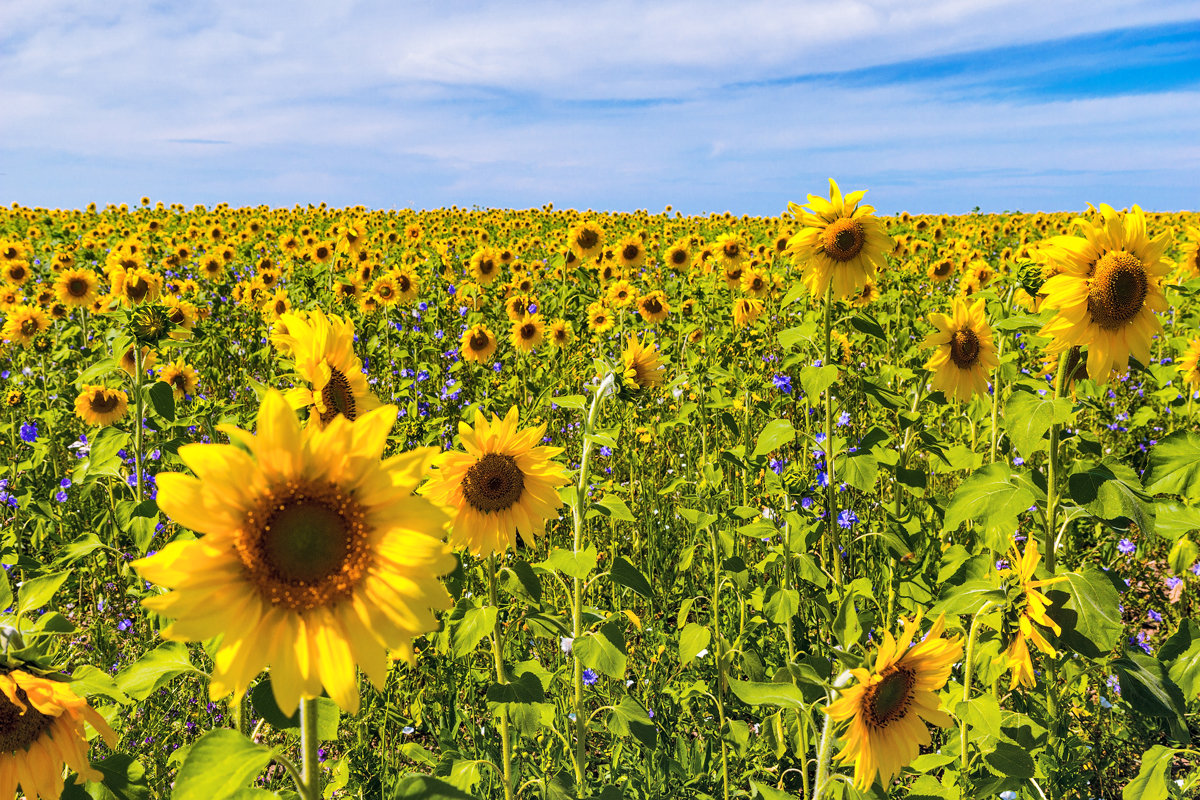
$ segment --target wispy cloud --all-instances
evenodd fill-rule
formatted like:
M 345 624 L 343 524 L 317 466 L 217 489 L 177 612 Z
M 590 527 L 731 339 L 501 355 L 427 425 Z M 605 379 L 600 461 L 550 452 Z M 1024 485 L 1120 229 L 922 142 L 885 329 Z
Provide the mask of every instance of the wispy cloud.
M 1088 200 L 1162 207 L 1191 205 L 1200 161 L 1200 14 L 1186 2 L 901 2 L 595 3 L 354 4 L 292 3 L 95 4 L 84 0 L 51 0 L 0 7 L 0 149 L 2 194 L 20 202 L 59 206 L 135 199 L 143 194 L 180 202 L 367 204 L 380 207 L 447 205 L 657 207 L 775 214 L 831 176 L 872 188 L 871 197 L 882 209 L 1079 208 Z

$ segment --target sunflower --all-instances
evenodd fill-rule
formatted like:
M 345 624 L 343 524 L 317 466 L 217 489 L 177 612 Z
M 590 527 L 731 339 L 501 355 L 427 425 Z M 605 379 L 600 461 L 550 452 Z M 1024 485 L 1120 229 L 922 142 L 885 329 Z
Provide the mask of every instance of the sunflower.
M 562 504 L 556 490 L 570 481 L 566 469 L 552 459 L 563 452 L 562 448 L 538 445 L 546 429 L 545 424 L 518 431 L 518 411 L 514 405 L 503 420 L 493 414 L 490 422 L 481 411 L 476 410 L 473 428 L 461 421 L 459 425 L 460 440 L 465 452 L 446 452 L 437 459 L 436 470 L 422 492 L 450 511 L 452 520 L 449 540 L 452 545 L 464 547 L 477 557 L 505 551 L 519 540 L 531 547 L 546 522 Z
M 531 305 L 536 309 L 537 303 L 535 297 L 525 294 L 515 294 L 505 301 L 505 312 L 510 322 L 518 322 L 524 319 L 530 312 Z
M 117 736 L 106 721 L 65 683 L 33 675 L 18 668 L 0 675 L 0 729 L 3 733 L 3 751 L 0 755 L 0 797 L 16 797 L 18 784 L 28 800 L 54 800 L 63 794 L 63 766 L 76 772 L 79 780 L 100 781 L 104 776 L 89 763 L 85 722 L 101 734 L 110 747 L 116 747 Z
M 1182 377 L 1184 384 L 1192 390 L 1200 388 L 1200 337 L 1190 341 L 1186 350 L 1182 356 L 1177 368 Z
M 557 348 L 562 348 L 568 345 L 573 339 L 573 330 L 570 321 L 556 320 L 550 324 L 549 331 L 549 338 L 552 345 Z
M 373 296 L 380 306 L 389 306 L 394 304 L 399 300 L 400 296 L 399 288 L 396 283 L 393 276 L 389 274 L 379 276 L 370 288 L 370 295 Z
M 605 304 L 601 301 L 596 301 L 589 305 L 587 310 L 589 327 L 594 333 L 598 335 L 606 332 L 614 327 L 615 323 L 613 316 Z
M 1014 543 L 1010 552 L 1011 567 L 1000 572 L 1001 579 L 1011 577 L 1019 590 L 1017 628 L 1010 633 L 1011 639 L 1004 655 L 1011 672 L 1010 690 L 1019 684 L 1028 687 L 1035 687 L 1035 678 L 1028 644 L 1031 640 L 1043 653 L 1053 656 L 1057 653 L 1035 625 L 1044 626 L 1053 630 L 1056 635 L 1061 634 L 1061 627 L 1046 613 L 1051 601 L 1038 589 L 1065 580 L 1063 576 L 1034 581 L 1033 576 L 1039 564 L 1037 540 L 1030 538 L 1022 554 Z
M 718 237 L 712 246 L 714 254 L 727 266 L 740 266 L 749 254 L 744 238 L 738 233 L 725 233 Z
M 621 377 L 625 386 L 632 390 L 646 389 L 659 386 L 664 382 L 665 368 L 661 361 L 657 346 L 652 339 L 640 340 L 631 334 L 622 355 L 624 369 Z
M 187 642 L 222 637 L 214 658 L 210 697 L 241 696 L 263 667 L 271 666 L 273 697 L 286 715 L 294 711 L 300 698 L 316 698 L 325 690 L 342 709 L 354 714 L 360 704 L 355 665 L 381 690 L 386 678 L 388 648 L 412 658 L 412 639 L 438 625 L 431 609 L 446 610 L 452 601 L 437 579 L 454 568 L 454 557 L 439 539 L 446 515 L 427 500 L 412 495 L 436 452 L 428 447 L 379 461 L 398 411 L 393 405 L 378 408 L 353 421 L 337 415 L 322 427 L 301 427 L 283 396 L 272 390 L 265 395 L 257 417 L 257 436 L 227 424 L 220 427 L 236 444 L 194 444 L 181 446 L 178 454 L 197 477 L 176 473 L 159 474 L 157 502 L 168 517 L 204 536 L 193 541 L 176 541 L 133 565 L 144 578 L 174 591 L 142 601 L 145 606 L 176 620 L 161 633 L 166 638 Z
M 276 336 L 289 348 L 298 373 L 309 382 L 310 387 L 297 387 L 289 391 L 287 396 L 293 408 L 310 408 L 310 423 L 322 427 L 338 416 L 344 416 L 351 420 L 380 404 L 369 389 L 361 360 L 353 351 L 354 333 L 353 323 L 337 315 L 327 315 L 318 308 L 304 315 L 284 314 L 280 319 L 288 332 Z
M 1127 373 L 1130 354 L 1144 364 L 1150 363 L 1150 339 L 1163 330 L 1155 314 L 1169 308 L 1161 286 L 1171 267 L 1163 255 L 1169 243 L 1168 231 L 1150 240 L 1146 232 L 1144 215 L 1139 207 L 1124 215 L 1102 204 L 1099 223 L 1080 218 L 1074 221 L 1084 236 L 1056 236 L 1043 243 L 1039 251 L 1062 271 L 1043 283 L 1044 305 L 1058 312 L 1041 330 L 1040 335 L 1054 337 L 1046 352 L 1056 355 L 1073 346 L 1087 346 L 1088 377 L 1103 383 L 1113 373 Z
M 941 282 L 947 280 L 954 273 L 954 262 L 947 258 L 942 258 L 930 265 L 926 273 L 928 278 L 935 282 Z
M 878 286 L 874 280 L 868 280 L 854 296 L 851 300 L 851 304 L 857 307 L 866 307 L 879 298 L 880 294 Z
M 460 352 L 463 359 L 469 361 L 474 361 L 481 364 L 488 362 L 495 351 L 497 346 L 497 339 L 487 326 L 483 324 L 478 324 L 464 331 L 460 340 Z
M 327 264 L 336 256 L 336 248 L 332 242 L 324 241 L 320 241 L 311 246 L 308 252 L 309 257 L 314 261 L 320 264 Z
M 595 257 L 603 249 L 604 231 L 592 221 L 581 221 L 572 226 L 568 234 L 569 246 L 580 260 L 586 260 Z
M 31 275 L 29 265 L 26 261 L 23 260 L 3 261 L 3 267 L 0 271 L 0 277 L 12 284 L 21 285 L 28 281 Z
M 182 400 L 186 396 L 195 394 L 199 383 L 199 377 L 194 368 L 187 364 L 182 359 L 179 359 L 160 368 L 158 376 L 159 381 L 166 383 L 172 387 L 175 400 Z
M 75 414 L 88 425 L 104 426 L 109 425 L 123 418 L 128 408 L 128 396 L 124 391 L 97 385 L 84 385 L 75 402 Z
M 643 296 L 637 303 L 638 311 L 644 321 L 654 324 L 666 319 L 671 309 L 665 294 L 657 290 Z
M 540 314 L 526 314 L 523 319 L 513 322 L 510 336 L 510 340 L 515 348 L 521 352 L 530 352 L 544 341 L 544 323 Z
M 962 645 L 960 640 L 942 638 L 945 618 L 939 617 L 923 641 L 909 647 L 919 624 L 919 618 L 905 624 L 905 633 L 898 642 L 886 631 L 871 671 L 861 668 L 850 670 L 857 683 L 841 691 L 838 699 L 824 709 L 835 722 L 849 722 L 844 746 L 838 757 L 840 761 L 855 763 L 854 786 L 864 790 L 870 787 L 877 775 L 885 785 L 919 754 L 919 746 L 927 746 L 932 742 L 925 722 L 945 727 L 951 726 L 951 717 L 939 708 L 940 702 L 935 693 L 946 683 L 953 665 L 961 657 Z
M 690 258 L 690 252 L 688 240 L 680 240 L 674 244 L 669 248 L 664 256 L 664 263 L 668 265 L 673 271 L 678 272 L 682 271 L 688 265 Z
M 492 247 L 481 247 L 472 257 L 470 261 L 470 267 L 472 275 L 475 281 L 482 286 L 489 286 L 500 274 L 499 253 Z
M 155 301 L 161 293 L 162 278 L 156 274 L 144 268 L 139 267 L 129 270 L 119 270 L 112 276 L 112 292 L 119 297 L 125 305 L 132 306 Z
M 268 320 L 277 320 L 284 314 L 291 310 L 291 305 L 287 289 L 277 289 L 262 307 L 261 311 Z
M 802 270 L 804 281 L 812 295 L 823 297 L 832 284 L 834 299 L 844 298 L 861 289 L 866 281 L 875 277 L 879 268 L 886 266 L 886 256 L 892 249 L 893 243 L 882 221 L 873 215 L 874 207 L 859 204 L 866 191 L 855 191 L 844 197 L 834 180 L 830 178 L 830 201 L 815 195 L 809 195 L 807 209 L 789 202 L 789 210 L 800 219 L 803 228 L 789 240 L 789 251 Z
M 50 320 L 46 313 L 38 308 L 30 306 L 17 306 L 10 309 L 3 328 L 0 332 L 0 336 L 9 341 L 21 344 L 28 344 L 38 335 L 49 329 L 50 325 Z
M 950 315 L 938 313 L 930 314 L 929 321 L 938 329 L 924 340 L 923 346 L 938 348 L 924 366 L 934 372 L 931 379 L 933 387 L 963 402 L 969 401 L 974 393 L 987 395 L 987 373 L 999 364 L 990 327 L 984 315 L 984 300 L 980 299 L 968 306 L 966 299 L 956 298 Z
M 400 302 L 410 302 L 415 299 L 419 295 L 420 285 L 419 279 L 417 275 L 412 269 L 406 268 L 401 268 L 392 271 L 392 276 L 396 286 L 398 298 Z
M 752 298 L 742 298 L 735 301 L 733 305 L 733 317 L 735 326 L 739 328 L 744 327 L 751 324 L 759 318 L 763 312 L 763 304 L 760 300 Z
M 761 268 L 752 268 L 744 271 L 740 280 L 740 286 L 743 292 L 755 298 L 763 298 L 769 293 L 771 285 L 769 276 L 766 270 Z
M 646 254 L 645 246 L 641 238 L 637 236 L 630 235 L 624 237 L 619 241 L 614 249 L 614 253 L 617 262 L 622 268 L 629 269 L 641 267 L 644 262 Z
M 1177 265 L 1180 282 L 1200 277 L 1200 228 L 1188 227 L 1187 232 L 1189 239 L 1183 249 L 1182 256 Z

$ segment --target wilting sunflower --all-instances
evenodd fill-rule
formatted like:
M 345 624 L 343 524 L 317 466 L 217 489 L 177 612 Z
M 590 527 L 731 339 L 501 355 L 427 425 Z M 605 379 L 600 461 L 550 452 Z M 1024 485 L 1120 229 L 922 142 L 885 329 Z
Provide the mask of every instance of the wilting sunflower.
M 0 675 L 0 729 L 3 733 L 0 742 L 0 797 L 16 797 L 18 784 L 28 800 L 56 800 L 64 793 L 63 766 L 76 772 L 80 779 L 100 781 L 104 776 L 89 763 L 85 722 L 102 735 L 111 748 L 116 746 L 117 736 L 105 720 L 81 698 L 75 695 L 68 684 L 36 676 L 19 668 Z
M 97 385 L 85 385 L 75 401 L 75 411 L 78 417 L 89 425 L 106 426 L 123 418 L 128 408 L 128 396 L 124 391 Z
M 481 364 L 489 361 L 496 350 L 497 344 L 497 339 L 487 326 L 481 323 L 470 328 L 463 333 L 460 340 L 460 349 L 461 357 L 466 361 L 474 361 Z
M 938 329 L 924 340 L 923 346 L 937 349 L 924 366 L 934 372 L 930 379 L 933 387 L 963 402 L 969 401 L 974 393 L 987 395 L 987 373 L 999 365 L 995 346 L 990 328 L 984 315 L 984 300 L 980 299 L 969 305 L 963 298 L 955 298 L 951 315 L 935 313 L 929 315 L 929 321 Z
M 959 639 L 943 639 L 944 619 L 939 616 L 922 642 L 909 647 L 919 625 L 919 618 L 905 624 L 905 632 L 898 642 L 886 631 L 871 671 L 860 668 L 851 671 L 857 683 L 840 691 L 840 697 L 824 709 L 835 722 L 849 722 L 839 761 L 855 763 L 854 785 L 861 789 L 869 788 L 877 776 L 886 785 L 918 755 L 919 748 L 932 742 L 925 722 L 945 727 L 951 726 L 951 717 L 939 708 L 940 702 L 935 693 L 946 683 L 953 665 L 961 657 L 962 645 Z
M 549 338 L 552 345 L 557 348 L 562 348 L 568 345 L 573 339 L 573 331 L 570 321 L 557 320 L 552 322 L 549 328 Z
M 179 359 L 160 368 L 158 376 L 158 380 L 168 384 L 172 387 L 175 400 L 182 400 L 185 396 L 195 394 L 199 383 L 199 377 L 194 368 L 187 364 L 182 359 Z
M 1036 684 L 1028 642 L 1032 641 L 1042 652 L 1054 657 L 1057 653 L 1036 626 L 1044 626 L 1054 631 L 1056 635 L 1061 634 L 1061 627 L 1046 613 L 1051 601 L 1038 589 L 1067 579 L 1063 576 L 1040 580 L 1032 579 L 1039 563 L 1038 542 L 1030 537 L 1023 554 L 1014 543 L 1010 551 L 1011 568 L 999 572 L 1002 579 L 1008 578 L 1018 589 L 1016 629 L 1008 631 L 1009 643 L 1004 655 L 1011 673 L 1010 690 L 1019 684 L 1031 688 Z
M 277 335 L 278 339 L 286 342 L 298 372 L 311 386 L 291 389 L 286 395 L 294 408 L 310 408 L 310 423 L 322 426 L 339 415 L 353 420 L 364 412 L 378 406 L 379 402 L 369 389 L 361 360 L 353 351 L 354 323 L 337 315 L 327 315 L 318 307 L 305 315 L 285 314 L 279 319 L 286 326 L 287 334 Z
M 733 303 L 733 317 L 735 326 L 739 328 L 744 327 L 751 324 L 755 321 L 762 315 L 764 308 L 763 304 L 760 300 L 752 298 L 740 298 Z
M 54 282 L 54 290 L 59 301 L 66 305 L 76 307 L 89 307 L 99 295 L 97 276 L 91 270 L 72 268 L 66 269 L 59 273 Z
M 527 353 L 531 351 L 542 343 L 544 339 L 544 323 L 541 314 L 526 314 L 521 320 L 513 322 L 510 335 L 510 341 L 518 351 Z
M 572 226 L 568 234 L 569 246 L 580 260 L 586 260 L 595 257 L 603 248 L 604 231 L 592 221 L 581 221 Z
M 134 565 L 144 578 L 174 591 L 144 600 L 143 605 L 176 620 L 161 633 L 168 640 L 194 641 L 223 636 L 215 655 L 210 697 L 241 696 L 262 669 L 270 665 L 274 698 L 285 714 L 293 713 L 300 698 L 316 698 L 324 689 L 341 708 L 354 714 L 360 704 L 355 665 L 381 690 L 386 679 L 389 648 L 412 659 L 411 640 L 438 625 L 431 609 L 447 609 L 452 601 L 438 579 L 454 567 L 454 557 L 439 539 L 446 516 L 428 500 L 412 495 L 437 451 L 428 447 L 379 461 L 398 410 L 393 406 L 377 408 L 352 421 L 338 415 L 322 427 L 300 425 L 282 394 L 268 391 L 257 416 L 257 436 L 227 424 L 219 427 L 235 444 L 189 444 L 178 452 L 195 477 L 177 473 L 159 474 L 157 500 L 163 511 L 180 525 L 204 535 L 196 540 L 174 542 Z
M 563 504 L 556 490 L 570 481 L 565 468 L 551 459 L 563 452 L 561 448 L 538 445 L 545 431 L 546 425 L 518 430 L 518 411 L 514 405 L 503 420 L 493 414 L 490 422 L 481 411 L 476 411 L 473 428 L 463 422 L 459 423 L 460 440 L 466 453 L 446 452 L 438 458 L 435 471 L 423 490 L 431 499 L 449 510 L 452 517 L 450 540 L 452 545 L 465 547 L 477 557 L 503 552 L 516 544 L 517 536 L 528 547 L 544 529 L 545 522 Z
M 8 316 L 0 333 L 3 338 L 14 343 L 29 344 L 38 335 L 49 329 L 50 325 L 50 320 L 46 313 L 39 308 L 28 306 L 16 306 L 8 310 Z
M 1062 271 L 1046 280 L 1040 291 L 1047 296 L 1043 305 L 1058 312 L 1040 331 L 1040 335 L 1054 337 L 1046 352 L 1056 355 L 1073 346 L 1086 346 L 1088 376 L 1100 382 L 1107 381 L 1111 373 L 1126 373 L 1130 354 L 1144 364 L 1149 363 L 1151 338 L 1163 330 L 1155 313 L 1169 309 L 1161 284 L 1171 268 L 1164 256 L 1170 236 L 1167 231 L 1151 240 L 1146 233 L 1145 217 L 1137 205 L 1129 214 L 1120 214 L 1107 205 L 1101 205 L 1099 224 L 1083 218 L 1074 221 L 1084 236 L 1055 236 L 1043 243 L 1038 251 Z
M 666 319 L 671 310 L 665 294 L 661 291 L 657 290 L 643 296 L 637 303 L 638 311 L 642 318 L 648 323 L 656 324 Z
M 875 278 L 878 269 L 886 266 L 886 256 L 894 246 L 882 221 L 873 215 L 874 207 L 859 204 L 866 191 L 855 191 L 844 197 L 834 180 L 830 178 L 830 200 L 809 194 L 807 208 L 789 202 L 789 210 L 798 217 L 803 227 L 789 241 L 789 251 L 803 272 L 803 279 L 813 297 L 823 297 L 832 284 L 834 299 L 842 299 L 860 290 L 867 280 Z
M 653 388 L 661 385 L 665 378 L 665 367 L 661 361 L 657 346 L 652 339 L 639 340 L 636 336 L 631 334 L 622 355 L 624 369 L 621 378 L 626 388 L 633 390 Z
M 1184 384 L 1193 390 L 1200 388 L 1200 337 L 1190 341 L 1186 350 L 1182 356 L 1177 368 L 1182 377 Z

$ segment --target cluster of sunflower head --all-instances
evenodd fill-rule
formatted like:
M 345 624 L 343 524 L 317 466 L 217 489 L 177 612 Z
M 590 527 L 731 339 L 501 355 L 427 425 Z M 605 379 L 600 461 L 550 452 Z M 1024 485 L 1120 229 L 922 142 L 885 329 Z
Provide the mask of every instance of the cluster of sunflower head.
M 450 607 L 450 597 L 438 579 L 454 569 L 453 545 L 480 557 L 502 552 L 520 540 L 530 544 L 561 504 L 556 490 L 568 481 L 565 469 L 552 459 L 562 450 L 541 445 L 545 424 L 521 430 L 515 407 L 502 419 L 477 413 L 473 425 L 459 424 L 462 453 L 423 448 L 384 457 L 397 412 L 396 406 L 380 405 L 366 388 L 360 363 L 352 354 L 353 328 L 345 319 L 319 311 L 281 316 L 272 337 L 309 385 L 284 394 L 268 392 L 257 415 L 257 434 L 221 425 L 231 444 L 187 444 L 178 451 L 193 475 L 171 473 L 158 476 L 160 508 L 179 524 L 203 535 L 196 540 L 175 542 L 134 564 L 144 577 L 171 591 L 146 599 L 145 606 L 175 620 L 162 634 L 176 640 L 203 640 L 222 635 L 210 688 L 213 698 L 243 694 L 262 669 L 270 667 L 274 695 L 281 708 L 289 714 L 301 700 L 327 692 L 344 710 L 356 712 L 359 700 L 356 666 L 379 689 L 384 685 L 389 654 L 412 659 L 414 639 L 436 627 L 435 612 Z M 307 407 L 309 424 L 303 426 L 294 411 Z

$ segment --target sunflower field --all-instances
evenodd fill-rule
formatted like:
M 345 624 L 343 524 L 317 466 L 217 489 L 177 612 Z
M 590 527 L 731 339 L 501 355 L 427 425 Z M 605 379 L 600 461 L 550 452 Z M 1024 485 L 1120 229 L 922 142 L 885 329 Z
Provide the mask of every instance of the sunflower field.
M 1087 212 L 883 216 L 835 184 L 773 218 L 554 210 L 181 207 L 154 203 L 79 210 L 0 209 L 0 798 L 505 798 L 1000 798 L 1157 800 L 1200 795 L 1200 215 L 1088 206 Z

